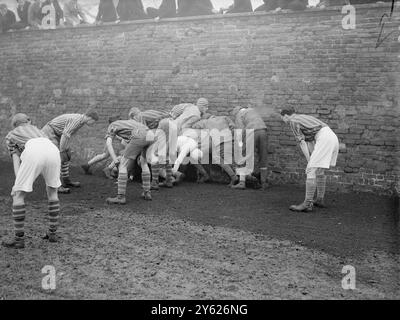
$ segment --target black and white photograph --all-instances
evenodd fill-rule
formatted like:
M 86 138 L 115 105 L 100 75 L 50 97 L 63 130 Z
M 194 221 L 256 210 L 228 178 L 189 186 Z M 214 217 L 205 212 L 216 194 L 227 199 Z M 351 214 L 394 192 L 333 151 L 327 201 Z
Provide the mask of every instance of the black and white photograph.
M 400 300 L 400 1 L 391 0 L 0 0 L 0 300 L 109 300 L 148 301 L 141 317 L 169 318 L 232 316 L 241 317 L 251 314 L 251 301 L 286 300 Z

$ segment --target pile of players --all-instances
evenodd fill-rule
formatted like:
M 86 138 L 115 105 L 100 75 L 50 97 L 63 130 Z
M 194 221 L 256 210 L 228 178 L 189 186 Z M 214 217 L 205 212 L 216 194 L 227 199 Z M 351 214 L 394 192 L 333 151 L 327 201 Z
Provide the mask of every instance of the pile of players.
M 140 165 L 143 191 L 142 196 L 145 200 L 152 200 L 151 190 L 157 190 L 161 187 L 173 188 L 174 182 L 182 180 L 183 175 L 179 170 L 184 161 L 189 159 L 197 169 L 200 183 L 210 179 L 200 162 L 211 155 L 213 164 L 220 165 L 230 178 L 230 187 L 234 189 L 245 189 L 246 176 L 258 176 L 263 189 L 268 188 L 267 150 L 268 140 L 266 123 L 253 108 L 234 107 L 229 116 L 215 116 L 208 113 L 208 100 L 200 97 L 195 104 L 185 103 L 174 106 L 170 112 L 132 108 L 126 120 L 112 119 L 107 129 L 104 153 L 98 155 L 82 166 L 86 174 L 90 173 L 90 169 L 93 165 L 110 157 L 112 161 L 106 170 L 109 176 L 111 168 L 118 168 L 117 196 L 106 199 L 108 204 L 126 204 L 126 193 L 128 177 L 128 168 L 136 161 Z M 9 241 L 3 241 L 2 245 L 11 248 L 24 248 L 25 244 L 24 224 L 25 218 L 25 195 L 32 191 L 33 183 L 39 175 L 43 176 L 47 187 L 49 228 L 44 238 L 51 242 L 57 242 L 57 231 L 60 209 L 58 193 L 69 193 L 71 188 L 79 187 L 81 183 L 71 181 L 69 171 L 71 157 L 70 146 L 71 137 L 85 125 L 92 126 L 99 118 L 95 111 L 90 110 L 84 114 L 64 114 L 50 121 L 41 129 L 33 125 L 27 115 L 19 113 L 12 118 L 13 130 L 9 132 L 6 138 L 7 146 L 13 161 L 16 178 L 11 194 L 13 198 L 14 237 Z M 300 204 L 289 207 L 294 211 L 312 211 L 314 207 L 325 207 L 324 200 L 326 180 L 324 170 L 335 165 L 339 149 L 339 143 L 336 135 L 325 123 L 309 115 L 296 114 L 293 110 L 281 110 L 281 116 L 283 121 L 289 124 L 308 162 L 305 200 Z M 246 157 L 240 157 L 239 163 L 234 163 L 231 158 L 233 145 L 243 140 L 234 138 L 238 131 L 240 135 L 245 132 L 245 141 Z M 257 149 L 258 160 L 254 167 L 257 172 L 244 165 Z M 119 140 L 123 148 L 119 157 L 112 146 L 115 139 Z M 212 132 L 218 133 L 218 138 L 214 139 Z M 164 178 L 164 183 L 159 182 L 160 175 Z M 238 152 L 243 155 L 241 147 Z

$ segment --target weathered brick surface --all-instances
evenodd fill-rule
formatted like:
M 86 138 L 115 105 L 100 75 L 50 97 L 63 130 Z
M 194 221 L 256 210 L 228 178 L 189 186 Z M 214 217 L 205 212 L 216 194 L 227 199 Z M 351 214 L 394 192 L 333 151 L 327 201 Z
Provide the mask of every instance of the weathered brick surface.
M 398 106 L 399 78 L 399 7 L 397 6 L 391 20 L 386 22 L 384 34 L 394 31 L 377 49 L 375 45 L 379 32 L 379 20 L 383 13 L 391 11 L 389 4 L 357 6 L 356 30 L 343 30 L 341 23 L 342 16 L 340 7 L 324 10 L 314 10 L 298 13 L 266 14 L 242 14 L 218 17 L 175 19 L 157 22 L 149 21 L 116 25 L 45 31 L 27 31 L 0 35 L 0 133 L 3 137 L 10 128 L 9 119 L 14 112 L 25 112 L 31 115 L 35 123 L 41 126 L 54 117 L 65 112 L 80 112 L 95 106 L 103 119 L 92 129 L 84 128 L 79 133 L 74 144 L 75 158 L 80 161 L 102 150 L 107 117 L 117 113 L 125 115 L 131 106 L 161 109 L 179 102 L 192 102 L 202 95 L 211 101 L 211 111 L 217 114 L 225 114 L 235 105 L 251 105 L 259 110 L 269 127 L 271 176 L 275 181 L 297 182 L 304 178 L 305 161 L 290 131 L 277 116 L 277 110 L 286 107 L 294 107 L 298 112 L 314 115 L 327 122 L 347 147 L 346 152 L 340 154 L 337 168 L 329 172 L 329 180 L 334 188 L 387 192 L 395 189 L 399 174 L 399 111 Z M 7 157 L 5 148 L 1 148 L 1 157 Z

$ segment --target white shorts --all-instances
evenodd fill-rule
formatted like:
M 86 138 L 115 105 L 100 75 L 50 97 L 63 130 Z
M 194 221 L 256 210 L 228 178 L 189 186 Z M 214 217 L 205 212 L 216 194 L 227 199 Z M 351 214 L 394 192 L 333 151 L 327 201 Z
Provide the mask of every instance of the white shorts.
M 328 169 L 332 167 L 336 166 L 337 157 L 339 152 L 339 142 L 337 137 L 335 133 L 328 127 L 323 127 L 318 132 L 315 137 L 315 144 L 308 163 L 307 169 L 312 168 L 323 168 Z
M 32 192 L 32 185 L 39 175 L 42 175 L 48 187 L 57 188 L 61 186 L 60 176 L 61 162 L 59 150 L 48 138 L 36 138 L 30 140 L 26 143 L 25 148 L 21 155 L 21 163 L 15 182 L 11 195 L 13 196 L 17 191 Z

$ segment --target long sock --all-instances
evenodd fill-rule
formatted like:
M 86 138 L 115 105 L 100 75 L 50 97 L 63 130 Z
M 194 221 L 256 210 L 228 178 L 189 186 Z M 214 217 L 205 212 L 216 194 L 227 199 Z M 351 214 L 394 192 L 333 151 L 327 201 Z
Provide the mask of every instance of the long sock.
M 69 167 L 70 163 L 68 162 L 64 163 L 62 163 L 61 168 L 61 177 L 64 181 L 64 179 L 69 179 Z
M 172 165 L 168 163 L 167 163 L 165 167 L 166 169 L 166 182 L 170 182 L 172 179 Z
M 152 181 L 158 183 L 159 181 L 159 175 L 160 169 L 160 165 L 156 164 L 151 166 Z
M 150 191 L 150 172 L 142 171 L 142 186 L 144 191 L 147 192 L 145 191 Z
M 49 231 L 50 233 L 54 233 L 56 232 L 58 227 L 58 223 L 60 211 L 60 205 L 59 201 L 49 201 L 48 204 L 49 224 Z
M 317 198 L 319 199 L 323 199 L 325 194 L 326 186 L 326 178 L 328 178 L 324 175 L 317 175 L 316 181 L 317 187 Z
M 317 185 L 316 184 L 316 179 L 314 178 L 307 178 L 306 183 L 306 191 L 305 202 L 309 204 L 311 203 L 312 205 L 314 197 Z
M 123 196 L 127 195 L 126 194 L 126 191 L 128 176 L 127 172 L 119 172 L 118 177 L 118 195 Z
M 18 238 L 24 237 L 24 225 L 26 209 L 25 208 L 25 204 L 21 204 L 23 205 L 13 205 L 12 210 L 13 221 L 14 225 L 14 229 L 15 237 L 20 237 Z

